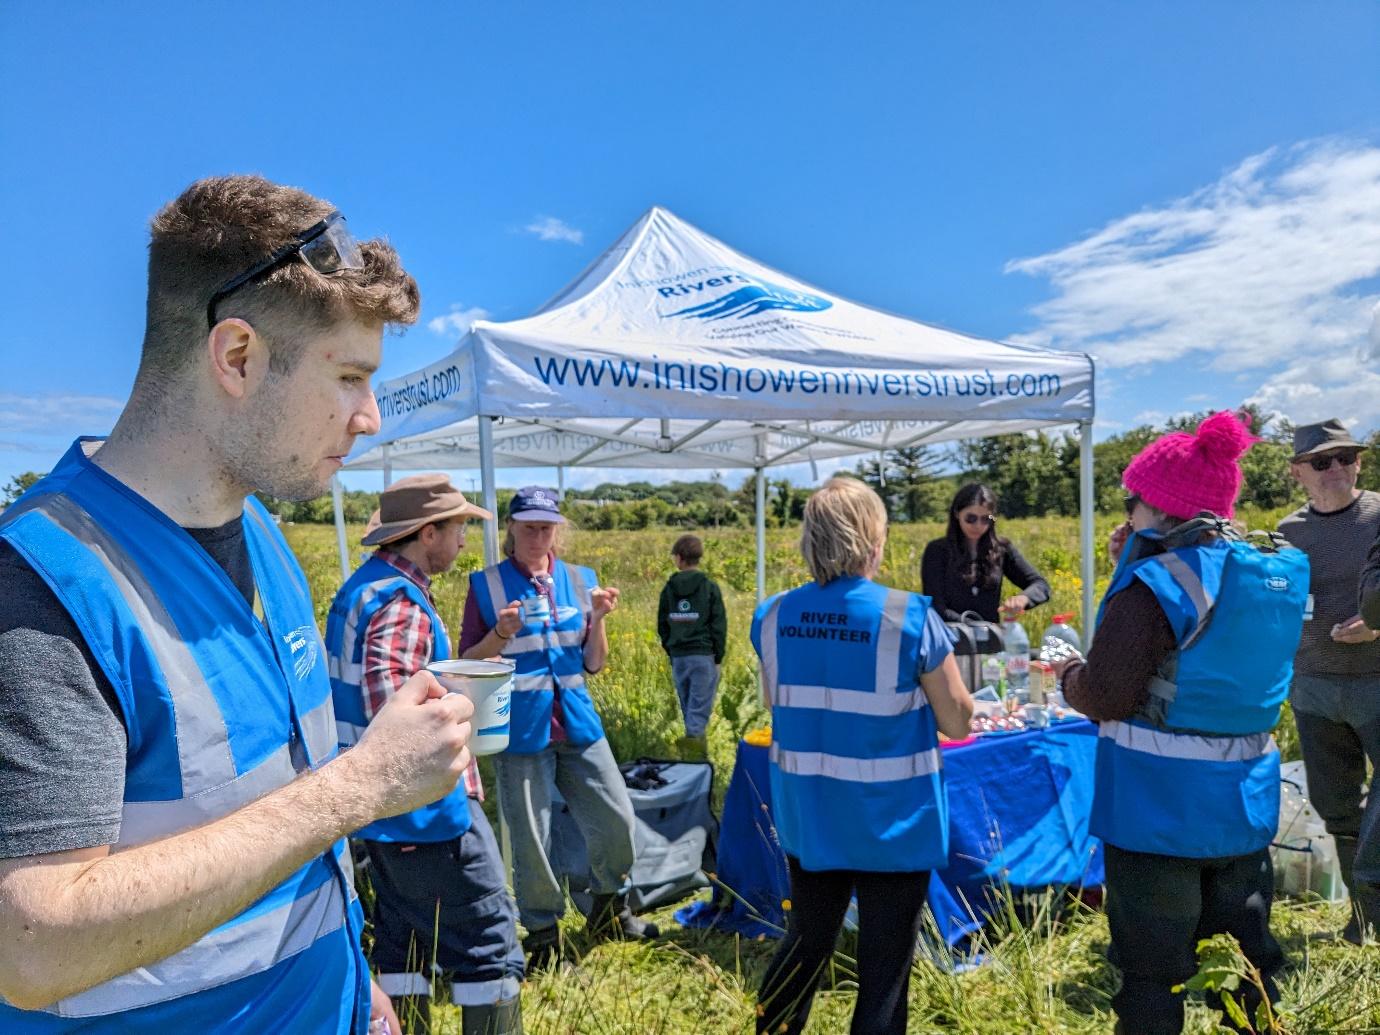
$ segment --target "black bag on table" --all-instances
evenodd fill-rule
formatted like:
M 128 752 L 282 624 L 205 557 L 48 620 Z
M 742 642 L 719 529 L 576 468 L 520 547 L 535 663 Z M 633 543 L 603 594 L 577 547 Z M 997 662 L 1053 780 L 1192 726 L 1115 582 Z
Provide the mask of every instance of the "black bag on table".
M 638 912 L 686 897 L 709 883 L 704 873 L 715 869 L 718 822 L 712 809 L 713 766 L 707 762 L 685 762 L 643 758 L 620 765 L 635 814 L 635 853 L 628 904 Z M 590 879 L 585 841 L 565 801 L 553 787 L 550 862 L 557 876 L 567 881 L 573 901 L 588 912 Z

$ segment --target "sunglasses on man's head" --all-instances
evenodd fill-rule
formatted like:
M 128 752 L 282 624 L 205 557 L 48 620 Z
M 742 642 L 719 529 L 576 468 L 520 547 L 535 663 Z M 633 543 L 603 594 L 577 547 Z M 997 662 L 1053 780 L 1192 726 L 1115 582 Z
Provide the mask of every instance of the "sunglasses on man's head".
M 962 520 L 965 524 L 972 525 L 991 525 L 995 520 L 993 516 L 980 514 L 967 514 L 962 516 Z
M 265 277 L 298 256 L 317 273 L 328 276 L 348 270 L 364 269 L 364 260 L 358 244 L 347 228 L 345 217 L 337 210 L 324 219 L 297 234 L 292 242 L 274 251 L 267 259 L 223 284 L 211 297 L 206 310 L 208 330 L 216 325 L 215 310 L 219 302 L 245 285 Z
M 1327 454 L 1310 458 L 1307 462 L 1312 469 L 1317 472 L 1325 472 L 1331 467 L 1334 460 L 1344 467 L 1352 466 L 1357 462 L 1358 452 L 1354 450 Z

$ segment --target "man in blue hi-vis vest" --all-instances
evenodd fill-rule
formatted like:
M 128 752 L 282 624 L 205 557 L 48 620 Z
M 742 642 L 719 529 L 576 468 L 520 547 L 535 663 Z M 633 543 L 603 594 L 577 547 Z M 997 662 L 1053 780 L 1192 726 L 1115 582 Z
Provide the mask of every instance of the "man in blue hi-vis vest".
M 372 985 L 360 950 L 361 912 L 353 887 L 344 835 L 379 819 L 408 811 L 449 794 L 468 762 L 470 704 L 422 673 L 393 696 L 355 748 L 339 756 L 326 662 L 306 578 L 257 493 L 298 501 L 322 494 L 358 435 L 377 432 L 380 417 L 369 387 L 385 325 L 413 322 L 420 307 L 416 286 L 386 243 L 357 243 L 330 205 L 300 190 L 240 176 L 199 180 L 157 215 L 150 234 L 146 333 L 131 397 L 107 440 L 79 439 L 49 474 L 0 517 L 0 857 L 0 1032 L 27 1033 L 291 1032 L 295 1035 L 363 1035 L 388 1001 Z
M 497 840 L 481 806 L 482 786 L 477 766 L 472 763 L 460 785 L 448 795 L 413 812 L 375 822 L 353 835 L 367 850 L 374 894 L 372 962 L 382 991 L 400 1000 L 401 1021 L 410 1035 L 428 1032 L 434 968 L 449 979 L 451 1002 L 461 1008 L 464 1035 L 521 1035 L 520 985 L 525 963 L 517 935 L 516 916 Z M 450 636 L 432 595 L 433 578 L 451 569 L 466 541 L 466 519 L 491 517 L 491 513 L 472 504 L 441 474 L 416 474 L 394 483 L 381 494 L 377 525 L 367 530 L 362 545 L 377 547 L 337 592 L 327 620 L 326 641 L 340 747 L 352 748 L 408 678 L 431 663 L 451 660 Z
M 1234 413 L 1222 412 L 1205 419 L 1195 433 L 1178 432 L 1161 437 L 1136 455 L 1123 473 L 1128 521 L 1114 534 L 1109 553 L 1120 559 L 1100 611 L 1095 639 L 1086 663 L 1075 661 L 1062 672 L 1068 702 L 1100 722 L 1091 831 L 1106 842 L 1107 918 L 1123 985 L 1112 1000 L 1119 1032 L 1135 1035 L 1180 1033 L 1184 1020 L 1183 983 L 1197 971 L 1196 944 L 1218 933 L 1230 933 L 1263 977 L 1268 996 L 1275 998 L 1273 977 L 1284 963 L 1283 951 L 1268 929 L 1274 882 L 1268 849 L 1279 817 L 1280 756 L 1271 734 L 1290 684 L 1294 652 L 1300 638 L 1309 581 L 1308 557 L 1279 538 L 1244 542 L 1227 523 L 1242 481 L 1239 458 L 1254 440 Z M 1256 1017 L 1258 992 L 1243 987 L 1248 1016 Z

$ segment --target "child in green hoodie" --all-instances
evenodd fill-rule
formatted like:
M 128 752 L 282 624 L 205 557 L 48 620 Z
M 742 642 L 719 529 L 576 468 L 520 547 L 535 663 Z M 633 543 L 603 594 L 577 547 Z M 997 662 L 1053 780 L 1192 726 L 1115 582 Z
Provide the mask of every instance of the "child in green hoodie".
M 685 724 L 686 735 L 682 742 L 683 757 L 704 759 L 707 749 L 705 730 L 713 707 L 726 645 L 727 619 L 719 586 L 697 568 L 704 553 L 703 542 L 696 536 L 687 534 L 680 537 L 672 547 L 672 556 L 678 571 L 669 578 L 661 594 L 658 610 L 658 630 L 661 642 L 671 661 L 673 677 Z

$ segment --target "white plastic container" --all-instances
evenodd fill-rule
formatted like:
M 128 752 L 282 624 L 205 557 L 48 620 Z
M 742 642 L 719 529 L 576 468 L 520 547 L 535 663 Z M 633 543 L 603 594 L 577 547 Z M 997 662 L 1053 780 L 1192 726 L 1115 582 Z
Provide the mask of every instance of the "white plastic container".
M 426 667 L 448 691 L 466 696 L 474 704 L 473 731 L 469 745 L 473 755 L 495 754 L 507 749 L 510 737 L 510 715 L 514 665 L 512 661 L 455 660 L 434 663 Z

